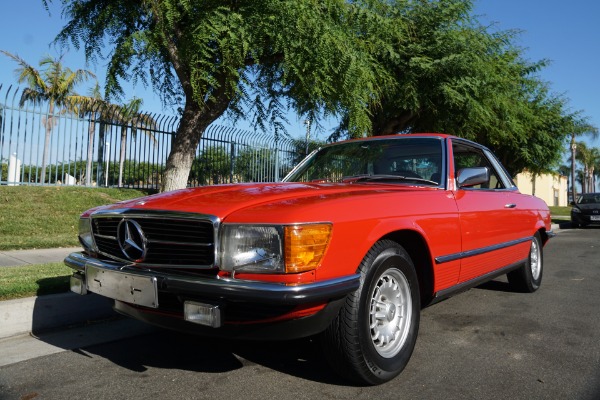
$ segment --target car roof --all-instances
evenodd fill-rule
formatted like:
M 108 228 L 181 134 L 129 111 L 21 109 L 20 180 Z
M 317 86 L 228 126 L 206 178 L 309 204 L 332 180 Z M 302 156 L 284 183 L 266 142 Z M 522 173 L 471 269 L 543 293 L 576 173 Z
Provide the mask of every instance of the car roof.
M 446 139 L 447 138 L 459 138 L 456 136 L 447 134 L 439 133 L 399 133 L 395 134 L 377 136 L 373 136 L 358 138 L 350 139 L 339 142 L 338 143 L 349 141 L 377 140 L 378 139 L 391 139 L 401 137 L 429 137 Z
M 430 138 L 446 139 L 459 140 L 461 141 L 483 149 L 487 149 L 487 147 L 483 145 L 473 141 L 453 135 L 441 133 L 400 133 L 396 134 L 377 136 L 373 136 L 358 138 L 350 139 L 337 142 L 329 143 L 322 147 L 327 147 L 333 145 L 351 142 L 364 141 L 369 141 L 391 139 L 411 137 Z

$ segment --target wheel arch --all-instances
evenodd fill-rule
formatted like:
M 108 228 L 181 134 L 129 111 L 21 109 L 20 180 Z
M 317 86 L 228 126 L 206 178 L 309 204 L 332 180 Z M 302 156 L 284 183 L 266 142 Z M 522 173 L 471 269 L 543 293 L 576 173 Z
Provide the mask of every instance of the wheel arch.
M 430 250 L 425 239 L 420 233 L 413 230 L 399 230 L 387 234 L 379 240 L 387 239 L 394 241 L 403 247 L 409 255 L 414 265 L 418 277 L 421 302 L 422 307 L 430 303 L 433 298 L 434 279 L 432 259 Z
M 538 232 L 542 241 L 542 245 L 545 245 L 551 237 L 546 230 L 544 226 L 536 231 L 537 234 Z

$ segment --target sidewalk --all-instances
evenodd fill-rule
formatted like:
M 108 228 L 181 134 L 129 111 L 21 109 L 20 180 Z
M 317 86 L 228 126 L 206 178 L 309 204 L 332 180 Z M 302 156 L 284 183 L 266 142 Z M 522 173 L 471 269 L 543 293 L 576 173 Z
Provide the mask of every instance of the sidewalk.
M 54 262 L 61 262 L 67 256 L 75 251 L 81 251 L 81 247 L 63 247 L 65 248 L 51 249 L 14 250 L 0 250 L 0 267 L 15 267 L 20 265 L 39 264 L 44 264 Z
M 49 331 L 70 326 L 78 325 L 101 319 L 111 318 L 117 315 L 112 309 L 112 300 L 93 294 L 86 296 L 80 296 L 70 292 L 59 294 L 0 301 L 0 340 L 6 338 L 24 334 Z M 5 251 L 0 251 L 0 267 L 16 267 L 26 265 L 56 262 L 62 262 L 67 255 L 73 252 L 81 251 L 80 246 L 70 248 L 38 249 Z
M 81 247 L 71 247 L 69 248 L 37 249 L 20 250 L 0 251 L 0 267 L 15 266 L 34 264 L 39 264 L 63 261 L 66 256 L 72 252 L 81 251 Z

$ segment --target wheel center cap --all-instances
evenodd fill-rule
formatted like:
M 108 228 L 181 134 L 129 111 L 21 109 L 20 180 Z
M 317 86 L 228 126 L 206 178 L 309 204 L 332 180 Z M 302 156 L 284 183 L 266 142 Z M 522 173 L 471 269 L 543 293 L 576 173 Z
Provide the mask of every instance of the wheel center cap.
M 386 317 L 388 321 L 392 321 L 394 319 L 396 312 L 396 307 L 394 304 L 388 303 L 386 307 L 387 308 L 386 313 L 387 314 Z

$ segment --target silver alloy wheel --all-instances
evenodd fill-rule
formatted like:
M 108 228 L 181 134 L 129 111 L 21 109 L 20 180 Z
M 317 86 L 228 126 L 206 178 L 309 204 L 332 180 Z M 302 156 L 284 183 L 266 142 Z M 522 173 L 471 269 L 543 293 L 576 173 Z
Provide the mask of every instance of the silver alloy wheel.
M 372 342 L 379 355 L 386 358 L 394 357 L 403 347 L 409 333 L 412 314 L 412 303 L 410 286 L 407 279 L 403 273 L 397 269 L 393 268 L 386 271 L 382 274 L 373 289 L 370 302 L 370 329 Z
M 542 260 L 540 251 L 540 247 L 538 241 L 534 239 L 532 242 L 530 250 L 530 265 L 532 277 L 535 282 L 539 279 L 541 271 L 541 264 Z

